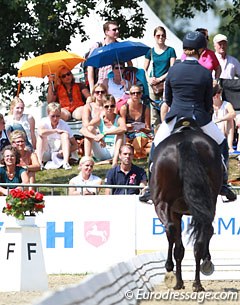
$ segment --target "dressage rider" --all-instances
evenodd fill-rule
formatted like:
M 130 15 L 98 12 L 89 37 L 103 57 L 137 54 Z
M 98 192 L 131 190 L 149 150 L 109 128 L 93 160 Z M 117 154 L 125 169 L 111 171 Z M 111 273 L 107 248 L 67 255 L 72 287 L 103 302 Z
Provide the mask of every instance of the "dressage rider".
M 212 96 L 213 88 L 213 84 L 211 72 L 199 64 L 198 61 L 199 57 L 206 47 L 206 37 L 201 33 L 196 31 L 187 33 L 183 40 L 183 49 L 187 59 L 182 62 L 177 63 L 169 69 L 165 85 L 165 102 L 170 108 L 169 112 L 166 114 L 165 121 L 163 121 L 158 130 L 155 137 L 149 158 L 151 163 L 153 154 L 153 149 L 162 141 L 171 134 L 172 131 L 177 120 L 182 117 L 190 117 L 195 119 L 203 131 L 217 142 L 224 158 L 225 164 L 228 164 L 228 148 L 227 141 L 223 134 L 217 126 L 212 120 L 213 104 Z M 225 196 L 230 200 L 235 200 L 236 196 L 231 190 L 227 184 L 228 176 L 226 171 L 225 171 L 222 188 L 220 194 Z M 149 193 L 147 192 L 139 199 L 142 201 L 147 201 Z

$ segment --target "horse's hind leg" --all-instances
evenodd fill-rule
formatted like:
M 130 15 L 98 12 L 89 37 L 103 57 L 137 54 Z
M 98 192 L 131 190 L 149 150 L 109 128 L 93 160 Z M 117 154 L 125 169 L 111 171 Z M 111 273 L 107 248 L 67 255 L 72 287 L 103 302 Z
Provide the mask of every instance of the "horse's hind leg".
M 175 240 L 174 256 L 176 263 L 176 276 L 177 282 L 174 288 L 176 290 L 183 289 L 185 288 L 184 283 L 182 279 L 182 270 L 181 266 L 185 251 L 182 241 L 181 230 L 181 217 L 179 214 L 178 216 L 175 220 L 176 231 Z
M 166 233 L 167 234 L 168 244 L 168 253 L 167 260 L 165 264 L 165 269 L 166 267 L 167 272 L 169 272 L 173 271 L 174 267 L 173 259 L 172 257 L 173 247 L 175 239 L 175 233 L 176 231 L 173 223 L 169 223 L 168 226 Z
M 201 233 L 195 242 L 194 247 L 194 252 L 196 264 L 195 277 L 194 283 L 193 284 L 193 288 L 195 292 L 203 291 L 205 290 L 202 285 L 200 279 L 200 263 L 201 259 L 207 259 L 211 260 L 211 257 L 209 251 L 209 243 L 213 233 L 213 228 L 211 224 L 211 227 L 204 225 L 202 227 L 202 231 Z

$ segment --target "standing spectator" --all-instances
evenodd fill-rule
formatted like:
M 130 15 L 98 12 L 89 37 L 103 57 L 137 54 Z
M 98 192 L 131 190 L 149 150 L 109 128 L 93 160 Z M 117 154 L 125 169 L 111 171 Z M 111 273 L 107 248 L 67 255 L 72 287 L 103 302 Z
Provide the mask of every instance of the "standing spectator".
M 105 183 L 107 185 L 132 185 L 132 186 L 136 185 L 144 187 L 147 185 L 147 178 L 145 170 L 137 166 L 132 163 L 134 152 L 134 150 L 132 146 L 126 144 L 121 147 L 119 153 L 120 165 L 113 168 L 108 171 L 106 176 Z M 125 189 L 115 188 L 111 190 L 110 188 L 106 188 L 105 193 L 107 195 L 113 194 L 114 195 L 118 195 L 128 193 L 126 194 L 138 194 L 140 193 L 139 189 L 127 189 L 127 192 Z
M 25 114 L 24 111 L 25 105 L 23 101 L 19 97 L 15 97 L 11 102 L 10 107 L 10 113 L 5 117 L 6 123 L 6 129 L 10 128 L 12 130 L 24 130 L 25 134 L 26 134 L 27 146 L 34 150 L 36 149 L 36 144 L 35 125 L 35 121 L 34 117 L 30 114 Z M 19 128 L 19 125 L 23 126 L 21 127 L 23 128 Z
M 16 148 L 15 148 L 10 145 L 7 146 L 5 146 L 2 152 L 1 159 L 1 164 L 3 164 L 4 165 L 0 167 L 0 182 L 3 183 L 10 183 L 9 188 L 11 189 L 15 188 L 15 187 L 16 186 L 11 186 L 11 183 L 28 184 L 29 182 L 29 178 L 26 169 L 16 165 L 20 163 L 20 155 Z M 5 188 L 0 186 L 0 191 L 3 195 L 7 195 L 9 190 Z M 19 185 L 17 188 L 21 188 Z
M 124 134 L 127 130 L 124 119 L 115 113 L 116 103 L 114 97 L 108 94 L 103 102 L 103 110 L 99 119 L 98 125 L 96 125 L 97 128 L 94 132 L 90 132 L 88 128 L 82 128 L 81 133 L 90 141 L 93 152 L 93 156 L 99 161 L 108 161 L 109 163 L 112 158 L 112 166 L 116 166 L 118 161 L 118 156 L 120 147 L 123 143 L 124 138 Z
M 124 95 L 124 93 L 130 89 L 130 82 L 129 82 L 123 78 L 125 66 L 124 67 L 124 62 L 114 62 L 112 66 L 113 76 L 108 78 L 103 79 L 103 83 L 106 87 L 109 94 L 113 95 L 117 103 Z
M 163 94 L 164 84 L 169 68 L 173 65 L 176 59 L 176 54 L 174 48 L 170 47 L 165 44 L 166 38 L 166 31 L 164 27 L 159 26 L 154 29 L 155 46 L 147 52 L 145 57 L 144 68 L 146 75 L 147 80 L 150 86 L 150 98 L 155 101 L 159 101 L 163 98 Z M 158 110 L 154 108 L 151 108 L 151 123 L 154 129 L 159 125 L 160 121 L 160 115 Z M 152 86 L 156 85 L 162 83 L 162 89 L 158 93 L 153 91 L 153 87 Z M 150 64 L 152 61 L 152 69 L 149 75 L 148 71 Z
M 56 102 L 60 103 L 61 107 L 61 117 L 64 121 L 68 121 L 72 119 L 81 120 L 82 118 L 82 113 L 84 102 L 90 94 L 86 86 L 82 83 L 76 83 L 72 73 L 66 66 L 60 66 L 55 79 L 54 75 L 49 75 L 49 83 L 47 99 L 48 103 Z M 55 80 L 54 89 L 52 84 Z
M 20 154 L 20 161 L 17 165 L 22 167 L 26 169 L 29 177 L 29 181 L 31 184 L 35 183 L 35 176 L 36 172 L 40 170 L 40 164 L 38 160 L 37 154 L 35 152 L 31 152 L 26 146 L 26 136 L 24 132 L 20 130 L 15 130 L 10 134 L 10 138 L 12 146 L 16 148 Z
M 5 121 L 3 116 L 0 112 L 0 152 L 2 151 L 5 146 L 10 145 L 10 139 L 9 141 L 10 134 L 10 130 L 7 131 L 5 128 Z
M 217 34 L 213 39 L 214 47 L 216 52 L 215 53 L 221 66 L 221 70 L 222 70 L 220 77 L 222 79 L 233 79 L 236 77 L 240 78 L 240 62 L 234 57 L 227 54 L 228 40 L 226 36 L 222 34 Z
M 103 184 L 101 178 L 92 174 L 94 165 L 94 161 L 91 157 L 87 156 L 83 156 L 85 157 L 82 157 L 79 163 L 79 167 L 80 171 L 78 175 L 70 180 L 69 184 L 73 186 L 74 187 L 69 188 L 69 195 L 97 195 L 98 193 L 98 189 L 96 188 L 84 188 L 74 186 L 76 185 L 83 185 L 81 186 L 88 185 L 99 185 Z
M 103 25 L 103 29 L 105 36 L 105 37 L 102 43 L 101 41 L 101 46 L 104 46 L 114 42 L 117 42 L 117 40 L 119 36 L 119 30 L 118 23 L 115 21 L 108 21 Z M 102 82 L 107 76 L 108 72 L 112 69 L 111 65 L 110 65 L 103 67 L 99 68 L 98 74 L 98 78 L 97 83 L 102 83 Z M 90 66 L 88 66 L 87 71 L 88 80 L 90 91 L 91 92 L 92 92 L 94 84 L 95 84 L 94 75 L 94 67 Z M 99 47 L 99 42 L 96 42 L 92 47 L 89 55 L 91 55 L 92 51 L 97 48 Z
M 40 164 L 42 167 L 42 162 L 52 161 L 47 168 L 58 168 L 62 166 L 66 170 L 72 169 L 69 162 L 70 153 L 77 150 L 77 144 L 75 139 L 69 126 L 64 120 L 60 119 L 61 113 L 61 108 L 60 104 L 56 103 L 50 103 L 47 107 L 48 116 L 41 119 L 38 129 L 37 146 L 37 153 Z
M 105 99 L 105 95 L 107 94 L 107 90 L 105 86 L 102 84 L 96 84 L 93 88 L 92 94 L 87 100 L 86 104 L 83 109 L 82 122 L 83 129 L 87 131 L 96 135 L 97 131 L 97 127 L 100 121 L 100 115 L 103 109 L 103 102 Z M 86 156 L 91 156 L 92 154 L 92 141 L 88 136 L 84 137 L 84 152 Z

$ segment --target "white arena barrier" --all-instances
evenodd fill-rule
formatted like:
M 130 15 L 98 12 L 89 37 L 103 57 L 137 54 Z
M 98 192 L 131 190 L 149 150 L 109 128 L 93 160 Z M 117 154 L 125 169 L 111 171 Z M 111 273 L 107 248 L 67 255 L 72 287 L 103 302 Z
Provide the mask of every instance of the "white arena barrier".
M 43 297 L 42 300 L 36 302 L 35 305 L 76 305 L 80 304 L 87 305 L 112 305 L 110 304 L 133 305 L 138 304 L 140 297 L 139 290 L 141 293 L 153 291 L 156 284 L 160 284 L 163 280 L 165 272 L 165 259 L 161 253 L 151 253 L 139 255 L 128 261 L 119 263 L 104 272 L 88 277 L 79 284 L 70 286 L 66 288 L 49 294 Z
M 100 195 L 98 196 L 45 196 L 46 206 L 43 214 L 36 215 L 36 223 L 40 228 L 40 234 L 42 243 L 43 255 L 47 274 L 82 273 L 99 273 L 120 262 L 126 261 L 138 254 L 160 252 L 166 257 L 168 244 L 164 228 L 157 217 L 153 205 L 144 204 L 139 201 L 136 195 L 117 195 L 110 196 Z M 219 195 L 217 206 L 216 216 L 214 222 L 214 234 L 210 244 L 210 251 L 215 268 L 215 272 L 210 277 L 202 276 L 203 279 L 240 279 L 240 246 L 239 239 L 240 231 L 239 196 L 235 202 L 223 202 Z M 191 243 L 187 243 L 189 235 L 186 233 L 188 224 L 191 220 L 191 216 L 185 216 L 182 221 L 183 233 L 183 241 L 186 248 L 183 264 L 183 278 L 192 279 L 194 275 L 195 262 Z M 0 212 L 0 228 L 11 218 Z M 1 196 L 0 201 L 0 211 L 5 203 L 5 197 Z M 4 246 L 0 242 L 0 247 Z

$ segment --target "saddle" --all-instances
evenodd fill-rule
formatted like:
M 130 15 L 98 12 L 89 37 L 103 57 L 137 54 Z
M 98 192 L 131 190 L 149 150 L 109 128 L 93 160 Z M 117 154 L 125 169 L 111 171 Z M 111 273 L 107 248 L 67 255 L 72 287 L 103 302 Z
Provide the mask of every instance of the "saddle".
M 189 117 L 183 117 L 179 119 L 178 119 L 174 126 L 173 130 L 172 130 L 171 134 L 181 132 L 184 130 L 194 130 L 203 132 L 202 131 L 202 130 L 194 119 Z

